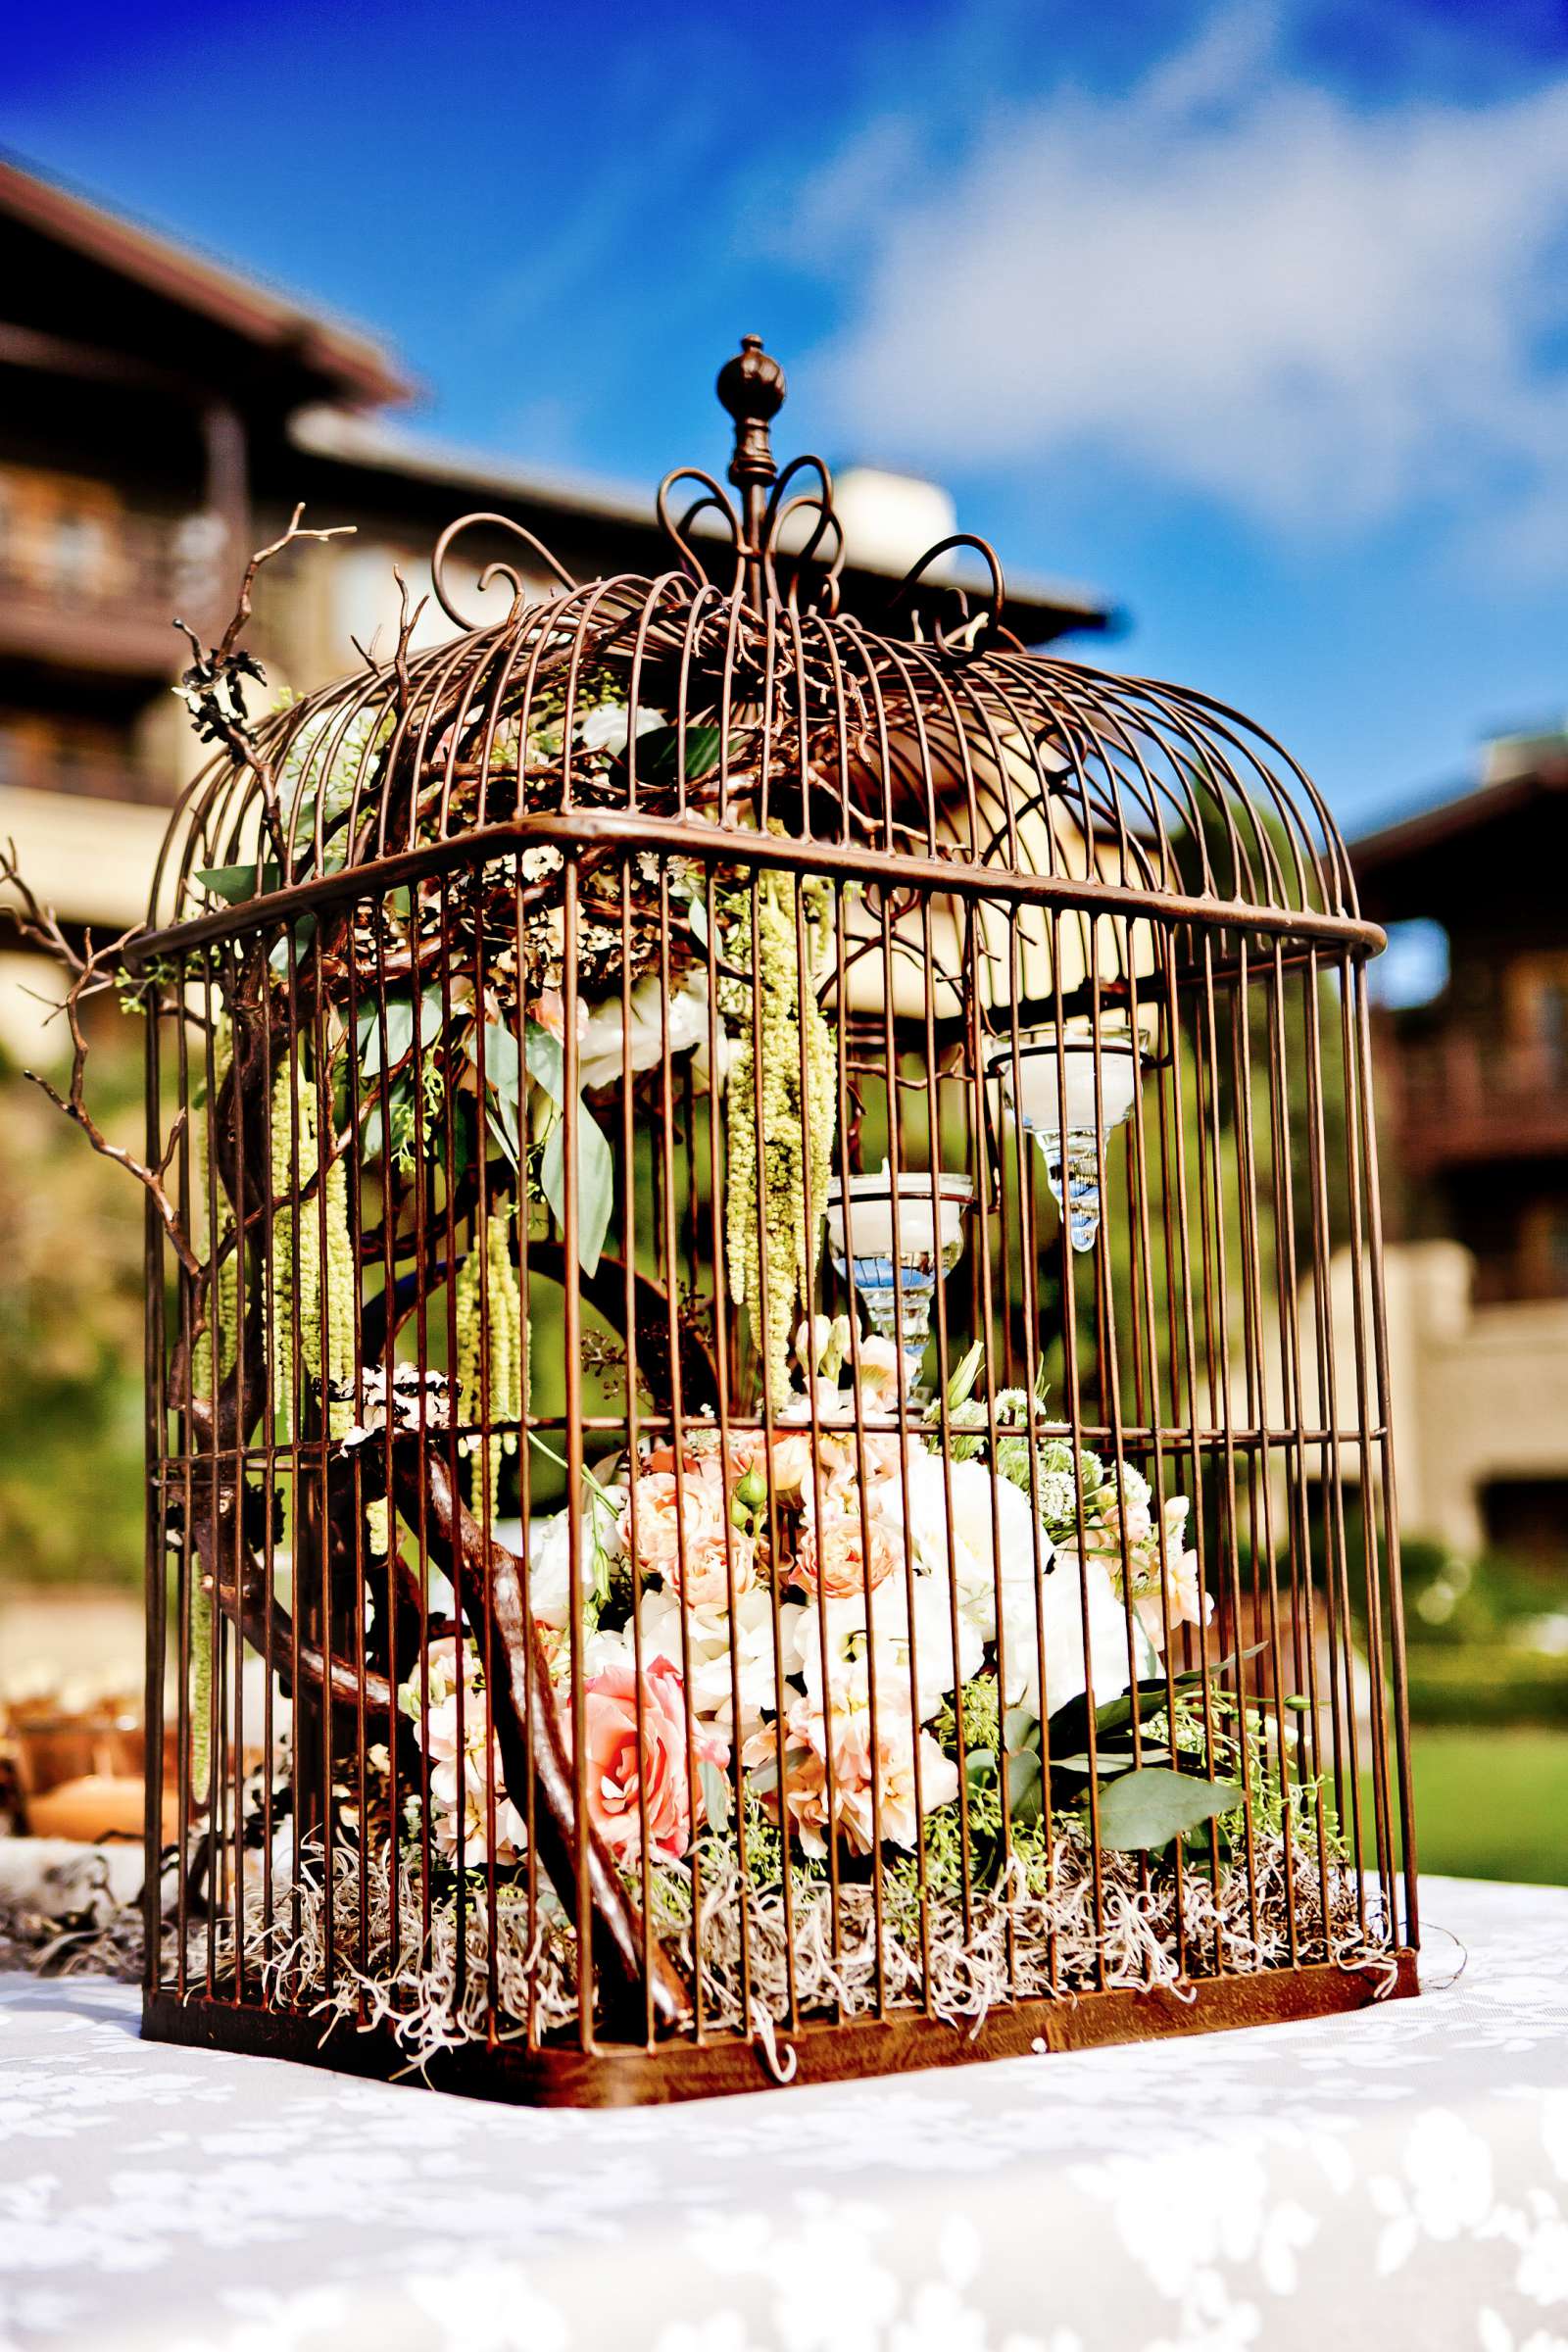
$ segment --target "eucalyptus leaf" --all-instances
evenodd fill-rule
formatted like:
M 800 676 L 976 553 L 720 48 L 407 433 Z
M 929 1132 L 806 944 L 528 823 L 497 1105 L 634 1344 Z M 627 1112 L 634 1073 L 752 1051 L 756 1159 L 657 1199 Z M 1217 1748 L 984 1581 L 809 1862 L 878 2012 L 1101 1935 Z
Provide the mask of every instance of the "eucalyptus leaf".
M 416 1025 L 421 1054 L 430 1052 L 442 1034 L 443 1003 L 440 986 L 426 987 L 419 998 L 417 1025 L 412 997 L 402 992 L 388 996 L 384 1002 L 384 1024 L 387 1071 L 397 1072 L 415 1047 Z M 363 1077 L 373 1080 L 381 1071 L 383 1012 L 373 1002 L 362 1005 L 356 1023 L 357 1044 Z
M 1098 1810 L 1100 1843 L 1111 1849 L 1151 1852 L 1239 1804 L 1243 1792 L 1235 1782 L 1217 1782 L 1156 1766 L 1141 1768 L 1112 1781 L 1100 1794 Z
M 1130 1690 L 1098 1706 L 1095 1711 L 1096 1731 L 1114 1731 L 1129 1725 L 1135 1711 L 1141 1721 L 1165 1709 L 1169 1698 L 1166 1677 L 1160 1675 L 1139 1680 Z M 1170 1677 L 1170 1687 L 1180 1693 L 1200 1688 L 1206 1676 L 1212 1687 L 1226 1671 L 1260 1653 L 1268 1645 L 1260 1643 L 1223 1658 L 1209 1667 L 1185 1670 Z M 1054 1718 L 1054 1724 L 1086 1725 L 1087 1706 L 1081 1697 Z
M 520 1170 L 520 1147 L 516 1106 L 513 1103 L 498 1100 L 487 1104 L 487 1127 L 515 1173 Z
M 1008 1812 L 1015 1820 L 1035 1818 L 1039 1812 L 1043 1793 L 1043 1769 L 1040 1757 L 1030 1750 L 1008 1754 L 1004 1759 L 1004 1766 L 1006 1805 Z
M 1045 1786 L 1042 1775 L 1022 1788 L 1012 1796 L 1009 1806 L 1009 1816 L 1015 1827 L 1026 1828 L 1038 1822 L 1043 1817 Z
M 413 1132 L 414 1112 L 413 1088 L 406 1074 L 392 1079 L 384 1094 L 393 1152 L 399 1152 Z M 361 1152 L 364 1161 L 369 1163 L 386 1156 L 387 1145 L 383 1130 L 382 1102 L 378 1093 L 371 1098 L 362 1128 Z
M 614 1183 L 613 1159 L 607 1140 L 581 1101 L 575 1106 L 578 1147 L 577 1176 L 578 1256 L 584 1272 L 591 1276 L 597 1269 L 612 1210 Z M 553 1122 L 542 1156 L 540 1179 L 544 1197 L 564 1230 L 565 1223 L 564 1117 L 559 1117 Z
M 1139 1768 L 1141 1763 L 1169 1763 L 1172 1751 L 1165 1745 L 1146 1741 L 1142 1745 L 1140 1756 L 1135 1757 L 1130 1749 L 1118 1750 L 1098 1746 L 1092 1763 L 1087 1752 L 1080 1751 L 1058 1755 L 1054 1752 L 1051 1759 L 1052 1769 L 1084 1777 L 1111 1777 Z
M 258 896 L 258 866 L 255 862 L 198 869 L 196 879 L 214 895 L 232 905 L 242 904 Z M 281 870 L 275 862 L 268 861 L 261 869 L 261 893 L 268 893 L 278 889 Z
M 729 1784 L 716 1765 L 707 1759 L 699 1761 L 698 1772 L 707 1822 L 711 1829 L 722 1831 L 727 1825 L 732 1813 L 731 1790 Z
M 392 996 L 385 1000 L 384 1016 L 387 1067 L 395 1070 L 411 1050 L 414 1032 L 414 1014 L 412 1003 L 408 997 Z M 369 1005 L 362 1013 L 360 1047 L 362 1072 L 367 1078 L 374 1077 L 381 1070 L 382 1019 L 375 1006 Z
M 297 917 L 293 927 L 293 946 L 295 962 L 303 955 L 316 933 L 317 917 L 314 911 L 308 910 Z M 286 933 L 272 949 L 269 957 L 269 967 L 280 975 L 286 975 L 290 961 L 289 942 Z

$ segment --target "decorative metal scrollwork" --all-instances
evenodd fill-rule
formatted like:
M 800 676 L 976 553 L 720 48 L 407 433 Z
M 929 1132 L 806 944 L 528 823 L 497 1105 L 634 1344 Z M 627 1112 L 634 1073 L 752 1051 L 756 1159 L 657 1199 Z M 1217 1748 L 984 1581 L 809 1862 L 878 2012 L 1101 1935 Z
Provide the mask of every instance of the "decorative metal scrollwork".
M 474 513 L 457 518 L 441 533 L 431 557 L 431 573 L 435 597 L 443 612 L 461 630 L 485 625 L 473 620 L 455 604 L 447 582 L 447 565 L 453 544 L 461 534 L 479 527 L 502 530 L 522 543 L 569 592 L 579 584 L 552 553 L 534 534 L 511 517 L 497 513 Z M 477 575 L 476 589 L 481 595 L 498 579 L 509 583 L 513 592 L 513 612 L 530 600 L 529 584 L 513 564 L 492 559 Z

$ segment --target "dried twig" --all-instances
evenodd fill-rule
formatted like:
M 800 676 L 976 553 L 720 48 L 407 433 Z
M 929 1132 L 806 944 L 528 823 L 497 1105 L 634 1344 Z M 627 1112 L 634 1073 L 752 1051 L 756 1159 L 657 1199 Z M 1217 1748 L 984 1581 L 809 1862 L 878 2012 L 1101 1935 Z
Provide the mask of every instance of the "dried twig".
M 193 662 L 182 674 L 179 691 L 201 741 L 220 744 L 235 761 L 257 779 L 273 846 L 281 862 L 287 859 L 271 761 L 261 757 L 244 704 L 243 679 L 265 683 L 265 672 L 255 657 L 239 648 L 239 639 L 252 614 L 255 583 L 262 566 L 299 541 L 323 541 L 353 533 L 355 525 L 302 528 L 303 504 L 298 504 L 281 537 L 252 553 L 243 574 L 234 610 L 217 645 L 205 649 L 195 631 L 177 617 L 172 624 L 189 644 Z
M 29 1069 L 23 1074 L 85 1134 L 93 1149 L 134 1177 L 147 1192 L 183 1269 L 199 1283 L 205 1272 L 163 1183 L 187 1123 L 182 1109 L 171 1126 L 164 1155 L 151 1167 L 106 1138 L 84 1102 L 84 1084 L 88 1045 L 80 1023 L 83 1001 L 116 983 L 135 930 L 126 932 L 106 945 L 96 945 L 89 930 L 79 951 L 69 942 L 54 910 L 43 906 L 20 872 L 14 841 L 0 851 L 0 888 L 9 886 L 18 896 L 1 906 L 21 939 L 56 958 L 72 980 L 58 1010 L 65 1015 L 73 1043 L 73 1064 L 68 1090 L 64 1096 L 44 1075 Z
M 392 570 L 399 589 L 400 609 L 398 636 L 392 663 L 397 683 L 396 710 L 400 721 L 405 717 L 410 707 L 411 691 L 408 657 L 413 635 L 428 600 L 424 596 L 411 609 L 408 585 L 400 568 L 394 564 Z

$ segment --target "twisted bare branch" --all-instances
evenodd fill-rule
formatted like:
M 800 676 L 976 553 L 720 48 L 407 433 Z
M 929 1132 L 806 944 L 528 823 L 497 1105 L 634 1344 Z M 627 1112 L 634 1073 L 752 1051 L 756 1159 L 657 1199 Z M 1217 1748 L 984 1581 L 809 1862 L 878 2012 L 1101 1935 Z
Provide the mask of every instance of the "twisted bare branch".
M 23 1074 L 84 1133 L 93 1149 L 134 1177 L 146 1190 L 183 1269 L 196 1281 L 203 1279 L 203 1268 L 165 1187 L 165 1180 L 186 1124 L 183 1108 L 172 1124 L 164 1155 L 154 1167 L 108 1140 L 85 1102 L 85 1068 L 89 1049 L 81 1024 L 81 1006 L 87 999 L 118 982 L 134 929 L 99 946 L 86 930 L 80 951 L 70 942 L 53 907 L 44 907 L 21 873 L 14 840 L 0 849 L 0 888 L 10 887 L 17 897 L 0 905 L 20 939 L 53 957 L 70 977 L 70 986 L 57 1009 L 66 1019 L 74 1047 L 69 1090 L 63 1095 L 44 1075 L 27 1068 Z
M 244 704 L 243 680 L 265 683 L 265 670 L 254 656 L 240 649 L 239 640 L 252 615 L 255 584 L 262 566 L 299 541 L 322 542 L 353 533 L 355 525 L 303 528 L 304 503 L 296 506 L 287 528 L 277 539 L 253 553 L 246 565 L 233 612 L 217 645 L 205 649 L 195 631 L 177 616 L 172 625 L 186 640 L 193 658 L 177 689 L 192 719 L 199 741 L 221 745 L 235 762 L 256 777 L 274 849 L 281 862 L 286 856 L 271 761 L 262 758 Z

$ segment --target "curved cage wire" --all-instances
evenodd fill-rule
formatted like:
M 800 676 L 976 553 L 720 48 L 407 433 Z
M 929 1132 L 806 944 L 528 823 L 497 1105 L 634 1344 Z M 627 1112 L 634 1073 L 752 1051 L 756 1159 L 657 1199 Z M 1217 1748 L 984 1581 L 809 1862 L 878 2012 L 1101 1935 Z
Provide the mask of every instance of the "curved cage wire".
M 819 461 L 774 470 L 767 431 L 783 377 L 751 338 L 719 380 L 738 430 L 730 482 L 683 471 L 661 489 L 670 570 L 578 586 L 523 532 L 505 622 L 468 627 L 456 585 L 460 522 L 432 560 L 450 641 L 378 663 L 238 733 L 189 790 L 170 831 L 140 959 L 168 982 L 148 1078 L 155 1157 L 171 1148 L 200 1273 L 150 1241 L 150 1680 L 179 1769 L 149 1809 L 181 1857 L 150 1940 L 149 2030 L 304 2049 L 322 2034 L 523 2097 L 649 2097 L 1340 2006 L 1413 1987 L 1413 1869 L 1364 961 L 1377 946 L 1324 804 L 1277 745 L 1204 697 L 1031 654 L 1009 636 L 997 560 L 977 542 L 944 542 L 898 588 L 883 635 L 839 609 L 842 543 Z M 986 594 L 955 584 L 958 553 L 982 557 Z

